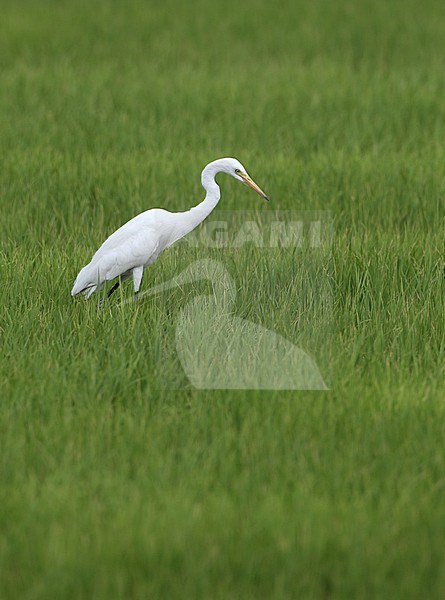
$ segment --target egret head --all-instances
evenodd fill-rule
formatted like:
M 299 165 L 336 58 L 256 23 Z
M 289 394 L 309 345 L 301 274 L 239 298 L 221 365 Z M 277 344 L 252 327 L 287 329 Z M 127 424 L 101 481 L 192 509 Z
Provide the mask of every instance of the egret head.
M 209 179 L 214 177 L 217 173 L 222 172 L 232 176 L 235 179 L 249 186 L 265 200 L 269 200 L 267 196 L 248 174 L 244 166 L 235 158 L 222 158 L 208 164 L 203 171 L 202 178 L 203 185 L 206 189 L 206 184 Z
M 268 197 L 261 189 L 252 179 L 248 174 L 245 168 L 238 160 L 230 157 L 227 161 L 227 166 L 225 172 L 233 177 L 237 180 L 247 185 L 253 189 L 257 193 L 267 201 L 270 199 Z

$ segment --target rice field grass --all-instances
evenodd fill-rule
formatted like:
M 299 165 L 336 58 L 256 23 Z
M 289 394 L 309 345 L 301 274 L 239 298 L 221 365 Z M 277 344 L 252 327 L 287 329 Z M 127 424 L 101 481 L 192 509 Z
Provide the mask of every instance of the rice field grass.
M 1 276 L 0 297 L 0 597 L 13 599 L 150 598 L 443 598 L 445 593 L 445 408 L 444 204 L 445 154 L 444 4 L 433 0 L 265 2 L 188 2 L 4 0 L 0 25 Z M 209 288 L 201 281 L 133 305 L 121 303 L 132 295 L 128 285 L 98 312 L 96 302 L 70 298 L 72 280 L 107 235 L 132 216 L 151 206 L 184 211 L 204 198 L 199 178 L 203 165 L 220 156 L 236 156 L 271 198 L 269 206 L 227 177 L 220 176 L 222 199 L 216 211 L 326 211 L 332 220 L 332 241 L 315 256 L 287 250 L 268 252 L 256 247 L 210 253 L 225 263 L 238 287 L 234 313 L 297 341 L 301 334 L 329 382 L 329 391 L 196 390 L 179 365 L 174 339 L 175 318 L 183 305 Z M 179 244 L 166 251 L 145 275 L 142 290 L 171 278 L 204 252 Z M 314 301 L 302 303 L 298 283 L 310 262 L 325 277 L 329 310 Z

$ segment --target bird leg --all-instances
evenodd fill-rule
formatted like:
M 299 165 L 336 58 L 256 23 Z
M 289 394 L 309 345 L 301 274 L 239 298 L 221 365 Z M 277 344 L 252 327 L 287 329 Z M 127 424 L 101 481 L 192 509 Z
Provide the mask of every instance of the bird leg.
M 107 298 L 109 298 L 115 291 L 119 286 L 120 284 L 120 278 L 112 287 L 108 292 L 107 294 Z
M 141 266 L 142 267 L 137 267 L 132 270 L 133 281 L 134 287 L 134 299 L 133 297 L 134 302 L 138 302 L 138 295 L 141 282 L 143 274 L 143 267 Z

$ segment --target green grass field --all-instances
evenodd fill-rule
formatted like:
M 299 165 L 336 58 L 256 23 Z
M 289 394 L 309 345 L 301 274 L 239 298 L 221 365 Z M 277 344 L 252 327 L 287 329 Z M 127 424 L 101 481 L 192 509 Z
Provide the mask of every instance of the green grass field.
M 444 435 L 445 359 L 444 283 L 445 83 L 445 4 L 431 0 L 265 2 L 261 0 L 215 2 L 4 1 L 0 23 L 1 214 L 0 361 L 0 597 L 5 599 L 290 598 L 443 598 L 445 594 L 445 458 Z M 329 382 L 330 392 L 197 391 L 188 384 L 175 355 L 174 320 L 181 306 L 207 287 L 201 282 L 154 297 L 138 305 L 122 305 L 116 295 L 104 310 L 69 296 L 73 278 L 106 236 L 136 213 L 154 206 L 183 211 L 203 198 L 199 172 L 208 161 L 224 156 L 237 156 L 272 199 L 269 206 L 227 177 L 221 176 L 222 199 L 217 210 L 330 210 L 334 233 L 331 247 L 318 259 L 330 289 L 330 315 L 312 313 L 306 338 Z M 297 341 L 299 333 L 297 279 L 306 266 L 305 255 L 249 249 L 227 257 L 238 288 L 236 313 Z M 180 244 L 168 250 L 144 276 L 143 290 L 178 273 L 194 253 Z

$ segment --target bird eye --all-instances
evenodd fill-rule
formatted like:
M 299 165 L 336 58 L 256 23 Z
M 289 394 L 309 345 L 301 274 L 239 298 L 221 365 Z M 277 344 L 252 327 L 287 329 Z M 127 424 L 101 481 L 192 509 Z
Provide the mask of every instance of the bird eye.
M 241 170 L 239 169 L 235 169 L 235 173 L 238 174 L 242 173 L 241 172 Z

